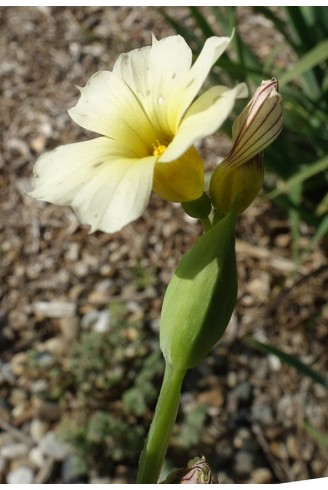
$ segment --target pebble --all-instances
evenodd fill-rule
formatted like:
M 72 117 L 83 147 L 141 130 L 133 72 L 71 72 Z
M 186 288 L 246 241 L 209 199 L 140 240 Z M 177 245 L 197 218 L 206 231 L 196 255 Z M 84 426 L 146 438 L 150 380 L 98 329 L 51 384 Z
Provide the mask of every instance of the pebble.
M 14 355 L 11 360 L 11 369 L 14 375 L 20 376 L 24 373 L 26 369 L 26 365 L 27 357 L 25 353 L 21 352 Z
M 97 321 L 96 322 L 93 327 L 95 332 L 102 333 L 107 332 L 110 330 L 111 324 L 111 318 L 109 310 L 104 310 L 99 312 Z
M 252 387 L 250 383 L 248 381 L 244 381 L 236 386 L 233 390 L 232 393 L 237 398 L 240 403 L 247 404 L 251 401 L 252 395 Z
M 45 462 L 45 458 L 41 451 L 39 447 L 33 447 L 29 453 L 29 459 L 36 467 L 40 468 L 43 466 Z
M 61 474 L 63 483 L 66 484 L 81 483 L 85 482 L 87 474 L 87 467 L 85 463 L 80 459 L 73 455 L 69 455 L 63 462 Z
M 11 484 L 29 484 L 33 483 L 34 475 L 33 471 L 31 468 L 22 466 L 24 467 L 20 467 L 13 470 L 8 473 L 6 479 L 6 483 Z
M 46 380 L 42 379 L 38 379 L 31 384 L 30 389 L 31 393 L 35 394 L 39 394 L 47 392 L 48 388 L 48 384 Z
M 38 301 L 33 304 L 34 313 L 38 315 L 43 317 L 50 318 L 61 318 L 65 316 L 73 316 L 76 311 L 76 303 L 72 302 L 50 302 Z
M 22 443 L 13 443 L 9 445 L 3 446 L 0 450 L 1 457 L 11 460 L 17 459 L 23 457 L 27 455 L 29 451 L 29 447 L 26 444 Z
M 10 363 L 1 363 L 1 360 L 0 363 L 0 385 L 1 385 L 6 382 L 10 384 L 14 384 L 16 380 L 15 376 L 12 370 L 12 367 Z
M 273 478 L 273 476 L 271 472 L 268 468 L 256 468 L 252 473 L 250 479 L 250 483 L 255 484 L 268 484 L 272 482 Z
M 41 352 L 37 355 L 37 362 L 39 366 L 40 367 L 46 369 L 53 366 L 53 365 L 55 361 L 54 357 L 52 354 L 52 353 L 45 351 Z
M 259 423 L 262 426 L 267 426 L 272 425 L 274 421 L 272 408 L 268 405 L 253 404 L 252 409 L 252 416 L 255 422 Z
M 297 441 L 297 438 L 293 435 L 292 434 L 288 436 L 286 441 L 286 445 L 289 456 L 294 459 L 298 459 L 300 456 L 301 450 L 300 446 Z
M 41 451 L 44 456 L 48 456 L 57 461 L 61 461 L 65 459 L 68 454 L 70 449 L 68 445 L 60 440 L 58 438 L 54 432 L 50 431 L 43 436 L 39 443 L 39 447 Z
M 53 422 L 58 421 L 62 414 L 62 410 L 58 404 L 54 402 L 44 402 L 39 406 L 38 411 L 38 416 L 41 420 L 46 421 Z
M 106 332 L 110 331 L 111 323 L 111 316 L 109 310 L 104 310 L 100 311 L 92 311 L 85 313 L 82 319 L 81 324 L 82 328 L 86 330 L 93 330 L 99 333 Z
M 77 339 L 79 334 L 80 321 L 79 317 L 75 316 L 67 316 L 69 317 L 65 317 L 61 318 L 59 322 L 61 331 L 64 338 L 69 341 L 73 341 Z
M 48 429 L 48 424 L 44 421 L 37 418 L 36 418 L 32 420 L 30 427 L 30 434 L 34 442 L 38 443 L 46 433 Z
M 9 400 L 12 406 L 14 406 L 18 405 L 23 402 L 27 399 L 27 393 L 26 391 L 19 388 L 15 388 L 11 390 L 11 392 Z
M 288 453 L 285 444 L 279 441 L 273 441 L 270 445 L 270 449 L 273 456 L 282 460 L 284 460 L 288 459 Z
M 0 454 L 0 474 L 1 476 L 4 472 L 6 468 L 7 464 L 7 462 L 5 458 L 3 458 Z
M 234 469 L 236 473 L 239 477 L 244 477 L 250 475 L 251 472 L 254 466 L 255 458 L 254 459 L 254 454 L 247 451 L 241 450 L 236 453 L 235 458 Z

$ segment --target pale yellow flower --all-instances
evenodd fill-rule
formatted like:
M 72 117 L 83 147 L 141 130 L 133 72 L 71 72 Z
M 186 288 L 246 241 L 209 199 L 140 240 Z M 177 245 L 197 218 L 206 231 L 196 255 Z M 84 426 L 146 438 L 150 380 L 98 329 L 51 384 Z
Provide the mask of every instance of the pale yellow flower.
M 235 99 L 247 95 L 245 84 L 240 84 L 231 90 L 223 86 L 214 86 L 194 101 L 211 68 L 229 44 L 230 39 L 225 37 L 212 37 L 207 40 L 196 62 L 192 65 L 192 52 L 181 36 L 172 36 L 158 41 L 153 37 L 152 46 L 134 50 L 119 57 L 112 71 L 101 71 L 92 76 L 85 88 L 81 88 L 81 96 L 76 106 L 69 110 L 70 117 L 82 127 L 103 135 L 98 138 L 84 142 L 62 146 L 41 156 L 34 167 L 35 185 L 31 195 L 38 199 L 62 205 L 71 205 L 82 222 L 91 225 L 91 231 L 115 232 L 142 214 L 148 202 L 152 190 L 165 199 L 175 202 L 190 201 L 199 198 L 203 191 L 203 161 L 193 145 L 200 139 L 216 131 L 231 112 Z
M 275 140 L 282 130 L 283 119 L 282 98 L 278 91 L 278 81 L 274 78 L 271 80 L 263 81 L 256 91 L 252 98 L 240 115 L 235 120 L 232 132 L 233 146 L 229 154 L 217 167 L 213 173 L 210 183 L 210 194 L 213 205 L 220 213 L 227 214 L 233 209 L 238 213 L 243 212 L 255 198 L 262 187 L 264 174 L 263 161 L 263 151 Z

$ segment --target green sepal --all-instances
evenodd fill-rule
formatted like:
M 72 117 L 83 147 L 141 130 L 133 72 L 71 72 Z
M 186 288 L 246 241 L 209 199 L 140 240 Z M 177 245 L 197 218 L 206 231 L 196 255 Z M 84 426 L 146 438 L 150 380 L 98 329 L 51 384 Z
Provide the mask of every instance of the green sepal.
M 201 197 L 193 201 L 186 202 L 182 202 L 181 204 L 185 212 L 190 216 L 194 218 L 203 219 L 208 217 L 212 209 L 211 201 L 208 195 L 204 191 Z
M 182 258 L 168 286 L 163 303 L 160 330 L 160 345 L 167 363 L 178 369 L 189 369 L 199 364 L 222 336 L 230 320 L 237 299 L 237 278 L 234 237 L 236 214 L 230 213 L 209 229 Z

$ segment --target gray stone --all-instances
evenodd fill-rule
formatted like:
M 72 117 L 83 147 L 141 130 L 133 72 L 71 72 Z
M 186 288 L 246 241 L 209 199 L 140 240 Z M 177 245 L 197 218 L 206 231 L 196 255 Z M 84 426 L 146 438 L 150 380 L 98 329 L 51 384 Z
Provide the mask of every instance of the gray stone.
M 272 408 L 268 405 L 264 405 L 256 404 L 252 406 L 252 416 L 254 421 L 258 423 L 262 426 L 269 426 L 273 424 L 274 422 L 273 413 Z
M 252 388 L 251 384 L 247 381 L 244 381 L 236 386 L 233 390 L 232 393 L 238 400 L 240 402 L 245 404 L 250 402 L 252 397 Z
M 70 449 L 68 445 L 59 439 L 53 431 L 50 431 L 43 436 L 39 443 L 39 447 L 41 451 L 44 456 L 48 456 L 57 461 L 62 461 L 66 458 L 69 453 Z
M 11 484 L 29 484 L 33 483 L 34 475 L 33 471 L 31 468 L 23 466 L 24 467 L 20 467 L 13 470 L 8 473 L 6 479 L 6 483 Z
M 30 387 L 30 391 L 34 394 L 39 394 L 47 392 L 48 388 L 48 383 L 46 380 L 42 379 L 38 379 L 32 383 Z
M 14 460 L 23 457 L 27 455 L 29 451 L 29 447 L 26 444 L 22 443 L 13 443 L 5 446 L 0 449 L 0 453 L 2 457 L 10 460 Z
M 255 463 L 254 455 L 253 453 L 249 453 L 248 451 L 241 450 L 236 453 L 235 458 L 234 469 L 236 473 L 239 477 L 245 477 L 249 475 L 252 471 L 254 467 L 254 461 Z
M 62 470 L 62 480 L 64 484 L 80 483 L 84 483 L 87 473 L 87 467 L 83 460 L 74 455 L 70 455 L 63 461 Z
M 37 357 L 37 361 L 38 365 L 42 368 L 47 368 L 52 367 L 55 361 L 54 357 L 51 352 L 43 351 L 45 352 L 40 352 Z

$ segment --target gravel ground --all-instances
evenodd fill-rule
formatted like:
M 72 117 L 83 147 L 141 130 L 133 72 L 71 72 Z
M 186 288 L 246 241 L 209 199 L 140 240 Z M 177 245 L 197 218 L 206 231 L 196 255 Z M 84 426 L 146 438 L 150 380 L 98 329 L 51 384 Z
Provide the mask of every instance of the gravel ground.
M 0 483 L 133 482 L 137 464 L 135 454 L 121 456 L 116 450 L 121 441 L 106 439 L 109 455 L 100 466 L 92 459 L 82 468 L 76 463 L 75 450 L 60 434 L 59 426 L 66 420 L 83 420 L 99 408 L 121 414 L 123 392 L 134 380 L 134 369 L 141 369 L 143 358 L 156 349 L 161 300 L 167 284 L 180 256 L 200 233 L 198 224 L 184 215 L 180 208 L 153 196 L 144 217 L 111 237 L 99 232 L 90 236 L 86 227 L 80 226 L 72 210 L 34 201 L 24 193 L 31 189 L 32 168 L 39 154 L 58 145 L 86 139 L 90 136 L 69 119 L 66 109 L 74 105 L 78 96 L 75 85 L 83 85 L 96 70 L 111 68 L 118 54 L 149 43 L 151 30 L 159 37 L 173 33 L 158 13 L 149 7 L 70 8 L 24 7 L 1 8 L 0 13 L 0 82 L 1 86 L 0 221 L 1 250 L 0 261 Z M 181 466 L 198 453 L 205 454 L 222 483 L 266 483 L 291 481 L 328 476 L 326 451 L 304 429 L 304 420 L 319 431 L 327 431 L 327 391 L 271 356 L 264 355 L 247 345 L 246 338 L 252 336 L 295 355 L 321 373 L 327 373 L 327 291 L 328 275 L 325 253 L 320 247 L 313 249 L 298 266 L 293 260 L 287 219 L 269 203 L 259 199 L 240 219 L 237 232 L 239 287 L 238 305 L 224 339 L 203 364 L 189 373 L 184 384 L 177 428 L 167 457 L 172 465 Z M 77 385 L 67 378 L 73 350 L 88 332 L 113 337 L 113 314 L 108 305 L 124 305 L 125 329 L 122 368 L 128 380 L 105 394 L 98 378 L 87 405 L 81 405 Z M 242 32 L 252 25 L 252 42 L 257 43 L 256 33 L 267 32 L 264 56 L 276 34 L 261 19 L 244 9 L 239 9 Z M 225 155 L 229 142 L 211 136 L 203 149 L 209 159 Z M 126 421 L 133 426 L 149 424 L 154 404 L 153 398 L 143 416 L 129 415 Z M 304 248 L 310 241 L 312 230 L 303 224 L 301 240 Z M 174 12 L 187 26 L 190 21 L 187 10 L 179 8 Z M 154 379 L 159 386 L 161 365 Z M 196 434 L 196 444 L 190 437 L 194 430 Z M 54 393 L 60 384 L 61 395 Z M 195 414 L 200 414 L 195 428 Z

